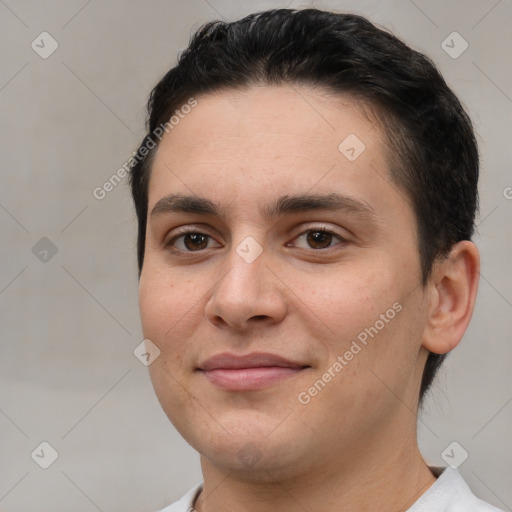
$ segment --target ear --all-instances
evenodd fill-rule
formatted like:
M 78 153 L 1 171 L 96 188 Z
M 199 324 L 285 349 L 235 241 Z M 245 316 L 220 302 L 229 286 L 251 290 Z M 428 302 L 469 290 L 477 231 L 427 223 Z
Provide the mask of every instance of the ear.
M 444 354 L 455 348 L 461 340 L 469 324 L 475 304 L 480 272 L 480 259 L 478 250 L 475 244 L 469 241 L 461 241 L 453 246 L 448 256 L 435 262 L 430 279 L 427 285 L 429 292 L 428 316 L 423 336 L 423 346 L 432 353 Z

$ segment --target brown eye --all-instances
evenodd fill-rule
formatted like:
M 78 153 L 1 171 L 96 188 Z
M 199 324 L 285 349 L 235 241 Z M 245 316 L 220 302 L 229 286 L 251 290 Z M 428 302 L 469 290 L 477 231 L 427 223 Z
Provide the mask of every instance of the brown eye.
M 196 252 L 214 247 L 220 247 L 211 236 L 203 233 L 190 231 L 176 236 L 168 242 L 167 246 L 182 252 Z
M 329 247 L 333 239 L 333 235 L 331 233 L 324 231 L 309 231 L 307 234 L 306 240 L 311 247 L 317 249 L 321 249 Z
M 184 244 L 187 249 L 192 250 L 198 250 L 206 248 L 208 244 L 208 236 L 200 233 L 189 233 L 184 236 Z
M 318 250 L 327 249 L 336 245 L 346 242 L 346 240 L 340 236 L 332 232 L 325 229 L 310 229 L 299 235 L 295 240 L 292 245 L 303 249 L 313 249 Z

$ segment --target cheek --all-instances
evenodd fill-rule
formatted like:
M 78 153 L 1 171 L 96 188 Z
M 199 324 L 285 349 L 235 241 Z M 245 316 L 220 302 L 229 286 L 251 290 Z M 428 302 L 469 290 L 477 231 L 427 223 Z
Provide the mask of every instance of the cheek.
M 139 287 L 139 307 L 143 332 L 145 337 L 158 341 L 159 346 L 167 344 L 167 340 L 173 337 L 175 329 L 186 329 L 187 324 L 190 323 L 190 317 L 198 300 L 196 289 L 190 279 L 183 280 L 183 277 L 173 276 L 172 272 L 161 272 L 149 265 L 142 272 Z
M 169 318 L 170 312 L 168 305 L 173 294 L 173 286 L 163 283 L 159 279 L 147 278 L 143 275 L 140 282 L 139 289 L 139 306 L 142 326 L 144 337 L 154 341 L 162 339 L 162 334 L 169 328 Z
M 141 276 L 139 288 L 139 305 L 143 334 L 144 338 L 151 340 L 160 350 L 160 354 L 148 367 L 150 377 L 158 399 L 163 409 L 174 423 L 174 412 L 179 410 L 188 396 L 183 387 L 181 374 L 176 371 L 186 365 L 185 357 L 186 345 L 180 341 L 186 337 L 185 333 L 176 331 L 186 329 L 184 320 L 193 303 L 193 299 L 179 291 L 180 287 L 169 276 L 157 271 L 153 271 L 148 264 Z
M 411 284 L 403 273 L 393 270 L 394 266 L 381 261 L 379 265 L 360 266 L 355 262 L 327 273 L 295 279 L 296 285 L 297 304 L 301 309 L 302 325 L 313 339 L 320 341 L 326 350 L 320 369 L 330 368 L 341 356 L 343 368 L 333 388 L 338 388 L 338 396 L 335 400 L 347 407 L 342 397 L 350 389 L 350 401 L 357 395 L 364 400 L 388 391 L 379 382 L 377 375 L 389 382 L 392 388 L 399 387 L 399 380 L 409 378 L 409 374 L 414 368 L 419 348 L 420 337 L 415 326 L 419 326 L 415 303 L 415 294 L 410 295 Z
M 312 275 L 305 273 L 294 277 L 290 276 L 290 281 L 298 284 L 292 288 L 299 300 L 295 300 L 297 306 L 302 309 L 302 315 L 316 320 L 316 323 L 324 326 L 324 332 L 329 333 L 337 349 L 342 349 L 348 340 L 355 336 L 363 329 L 371 325 L 394 303 L 396 291 L 390 284 L 392 278 L 367 267 L 364 272 L 360 271 L 347 265 Z

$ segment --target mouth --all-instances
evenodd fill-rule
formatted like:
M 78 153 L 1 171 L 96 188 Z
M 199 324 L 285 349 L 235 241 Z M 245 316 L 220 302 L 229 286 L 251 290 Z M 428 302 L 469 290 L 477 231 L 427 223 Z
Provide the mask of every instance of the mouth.
M 260 390 L 293 377 L 305 370 L 311 366 L 283 358 L 274 354 L 260 353 L 254 353 L 242 356 L 226 353 L 222 353 L 206 360 L 199 366 L 198 371 L 202 372 L 209 382 L 218 388 L 231 391 L 245 391 Z

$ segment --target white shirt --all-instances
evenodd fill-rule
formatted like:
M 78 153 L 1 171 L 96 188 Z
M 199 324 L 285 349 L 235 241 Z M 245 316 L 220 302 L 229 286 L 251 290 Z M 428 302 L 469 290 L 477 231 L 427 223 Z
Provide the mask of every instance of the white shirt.
M 444 469 L 433 485 L 409 508 L 407 512 L 504 512 L 480 500 L 473 494 L 457 470 L 449 467 Z M 199 484 L 189 491 L 178 501 L 160 510 L 159 512 L 194 512 L 193 505 L 202 488 L 202 484 Z

